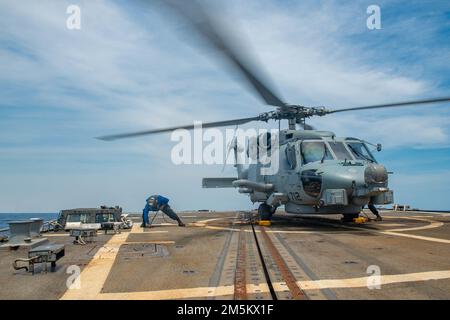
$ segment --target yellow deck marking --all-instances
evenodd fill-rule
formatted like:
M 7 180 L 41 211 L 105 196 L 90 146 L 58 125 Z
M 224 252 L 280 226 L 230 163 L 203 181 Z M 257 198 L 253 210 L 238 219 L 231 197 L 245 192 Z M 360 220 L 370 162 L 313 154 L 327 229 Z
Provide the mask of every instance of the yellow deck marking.
M 215 218 L 203 220 L 201 220 L 194 222 L 190 223 L 190 225 L 201 227 L 203 227 L 207 225 L 207 223 L 214 221 L 226 219 L 230 219 L 230 217 L 224 217 L 222 218 Z
M 199 298 L 204 297 L 212 297 L 232 295 L 234 294 L 234 284 L 229 286 L 209 287 L 187 288 L 155 291 L 137 292 L 104 293 L 98 296 L 97 299 L 116 300 L 156 300 L 179 299 Z
M 430 218 L 442 218 L 449 217 L 450 215 L 450 214 L 440 214 L 434 213 L 436 214 L 422 215 L 416 215 L 398 216 L 389 216 L 389 218 L 425 218 L 429 219 Z
M 110 272 L 121 245 L 125 243 L 130 233 L 138 233 L 141 228 L 135 223 L 129 233 L 114 234 L 96 253 L 93 258 L 80 274 L 81 285 L 81 289 L 68 289 L 60 299 L 73 299 L 77 300 L 84 299 L 97 299 Z
M 67 290 L 61 299 L 65 300 L 70 299 L 78 300 L 85 299 L 96 299 L 100 293 L 111 269 L 120 247 L 126 240 L 129 233 L 114 234 L 109 241 L 102 247 L 98 250 L 94 257 L 83 270 L 80 275 L 81 285 L 81 289 L 75 289 Z
M 419 218 L 415 217 L 405 217 L 404 219 L 412 220 L 416 220 L 426 222 L 430 223 L 429 224 L 424 226 L 418 227 L 406 228 L 396 229 L 392 229 L 388 231 L 390 232 L 395 232 L 410 231 L 414 231 L 430 229 L 437 228 L 443 226 L 443 223 L 441 222 L 435 221 L 428 219 Z
M 405 219 L 418 220 L 430 223 L 424 226 L 407 228 L 392 229 L 385 231 L 365 229 L 349 226 L 342 225 L 338 226 L 330 223 L 322 223 L 325 225 L 330 225 L 334 227 L 339 227 L 358 232 L 367 232 L 387 234 L 394 236 L 407 237 L 420 240 L 431 241 L 441 243 L 450 243 L 450 240 L 437 238 L 411 235 L 398 233 L 404 231 L 416 231 L 436 228 L 441 227 L 443 223 L 427 219 L 423 219 L 418 217 L 399 217 Z M 192 223 L 193 226 L 202 227 L 213 230 L 224 230 L 237 232 L 241 230 L 237 228 L 206 225 L 209 222 L 222 219 L 218 218 L 216 219 L 210 219 Z M 319 231 L 307 230 L 272 230 L 274 229 L 266 231 L 270 233 L 291 234 L 303 234 L 326 233 L 333 233 L 333 231 L 326 232 L 318 230 Z M 392 223 L 390 224 L 380 224 L 380 226 L 398 227 L 404 225 Z M 245 230 L 245 232 L 253 232 L 250 230 Z M 386 217 L 389 218 L 400 218 L 398 217 Z
M 408 211 L 411 213 L 418 213 L 419 215 L 413 215 L 410 217 L 417 217 L 426 218 L 440 216 L 449 216 L 450 214 L 450 213 L 441 212 L 439 213 L 431 211 L 421 211 L 423 212 L 416 211 Z M 424 213 L 428 213 L 428 215 L 424 215 L 422 214 Z M 422 215 L 420 215 L 421 213 Z
M 403 237 L 415 239 L 420 240 L 435 242 L 441 243 L 450 244 L 450 240 L 432 237 L 421 236 L 409 234 L 400 233 L 396 232 L 387 231 L 383 232 L 380 232 L 380 233 L 388 235 Z
M 428 225 L 417 227 L 408 228 L 392 229 L 385 231 L 377 231 L 380 233 L 388 235 L 403 237 L 427 241 L 442 243 L 446 244 L 450 244 L 450 240 L 446 239 L 416 235 L 401 233 L 399 232 L 411 231 L 415 231 L 431 229 L 441 227 L 444 223 L 437 221 L 435 221 L 428 219 L 421 218 L 417 216 L 413 217 L 401 217 L 404 219 L 424 221 L 429 223 Z
M 209 287 L 187 288 L 154 291 L 136 292 L 102 293 L 96 298 L 101 299 L 131 299 L 135 300 L 148 299 L 152 300 L 167 299 L 182 299 L 225 296 L 234 294 L 234 285 L 229 286 Z M 302 281 L 297 281 L 297 284 L 304 290 L 332 289 L 333 288 L 363 288 L 367 287 L 367 281 L 369 277 L 360 277 L 356 278 L 318 280 Z M 381 276 L 381 286 L 397 283 L 414 282 L 444 279 L 450 279 L 450 270 L 445 270 L 441 271 L 435 271 Z M 270 291 L 265 283 L 260 285 L 247 284 L 247 289 L 250 293 L 256 289 L 263 293 Z M 285 291 L 287 287 L 284 282 L 277 282 L 272 284 L 275 291 Z
M 168 233 L 168 231 L 166 230 L 155 230 L 152 228 L 144 228 L 140 227 L 140 226 L 135 229 L 134 225 L 131 233 L 144 233 L 148 234 L 155 233 Z
M 384 227 L 401 227 L 405 226 L 404 224 L 392 223 L 382 223 L 384 224 L 379 224 L 379 226 Z
M 367 232 L 385 234 L 395 236 L 410 238 L 420 240 L 435 242 L 441 243 L 450 244 L 450 240 L 438 238 L 422 236 L 401 233 L 399 232 L 412 231 L 416 231 L 437 228 L 442 226 L 444 224 L 441 222 L 439 222 L 428 219 L 424 219 L 416 217 L 393 217 L 389 216 L 388 218 L 398 218 L 428 222 L 429 224 L 424 226 L 418 227 L 404 228 L 396 229 L 392 229 L 384 231 L 379 230 L 363 229 L 355 227 L 341 225 L 340 227 L 351 230 L 363 230 Z M 329 223 L 321 223 L 325 225 L 336 226 L 336 225 Z
M 136 244 L 143 244 L 147 243 L 152 244 L 173 244 L 176 242 L 167 240 L 142 242 L 126 242 L 129 234 L 134 233 L 142 233 L 142 228 L 136 224 L 129 233 L 114 234 L 109 241 L 100 248 L 89 263 L 83 270 L 80 275 L 81 283 L 81 288 L 77 289 L 67 290 L 61 299 L 100 299 L 101 291 L 114 263 L 116 257 L 121 245 Z M 155 233 L 166 232 L 168 231 L 150 231 L 147 233 Z
M 302 287 L 302 289 L 307 290 L 319 289 L 336 288 L 348 288 L 367 287 L 367 281 L 369 277 L 359 277 L 361 278 L 337 279 L 322 280 L 304 281 L 297 281 L 298 285 Z M 450 279 L 450 270 L 445 270 L 441 271 L 434 271 L 414 273 L 403 274 L 393 275 L 381 275 L 381 285 L 385 285 L 397 283 L 413 282 L 433 280 L 446 279 Z

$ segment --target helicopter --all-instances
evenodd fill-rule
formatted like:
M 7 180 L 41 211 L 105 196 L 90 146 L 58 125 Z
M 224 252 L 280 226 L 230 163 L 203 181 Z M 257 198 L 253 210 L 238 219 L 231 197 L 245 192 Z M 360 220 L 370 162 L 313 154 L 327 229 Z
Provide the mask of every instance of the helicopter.
M 230 65 L 265 104 L 276 109 L 252 117 L 203 123 L 202 128 L 237 126 L 256 121 L 268 122 L 270 120 L 278 121 L 287 120 L 288 128 L 278 130 L 275 147 L 271 148 L 274 136 L 268 132 L 248 142 L 247 156 L 250 149 L 256 150 L 256 159 L 263 154 L 276 154 L 279 168 L 275 174 L 263 174 L 261 168 L 265 166 L 258 161 L 245 167 L 239 160 L 242 148 L 234 137 L 227 151 L 234 150 L 234 165 L 237 170 L 237 177 L 202 178 L 202 188 L 237 188 L 240 193 L 248 195 L 252 203 L 259 203 L 258 213 L 261 220 L 270 220 L 278 207 L 284 206 L 285 212 L 296 214 L 342 214 L 344 221 L 350 221 L 357 217 L 366 205 L 382 205 L 394 203 L 394 195 L 388 184 L 389 173 L 384 165 L 378 163 L 369 147 L 370 143 L 356 137 L 337 137 L 334 132 L 318 130 L 305 123 L 308 118 L 325 116 L 331 114 L 385 108 L 405 107 L 436 103 L 449 102 L 450 97 L 436 98 L 339 109 L 306 106 L 286 103 L 262 75 L 261 68 L 257 67 L 254 59 L 239 49 L 239 43 L 233 36 L 212 9 L 196 1 L 160 0 L 171 13 L 180 18 Z M 174 131 L 178 129 L 194 129 L 195 125 L 185 125 L 98 137 L 98 139 L 108 141 Z M 383 146 L 376 144 L 376 150 L 380 152 Z

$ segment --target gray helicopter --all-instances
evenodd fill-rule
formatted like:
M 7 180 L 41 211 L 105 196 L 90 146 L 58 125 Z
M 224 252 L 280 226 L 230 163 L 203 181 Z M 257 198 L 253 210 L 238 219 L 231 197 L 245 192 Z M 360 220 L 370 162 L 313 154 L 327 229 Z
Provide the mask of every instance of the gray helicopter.
M 160 2 L 168 7 L 170 12 L 185 22 L 228 62 L 229 66 L 240 75 L 264 103 L 276 108 L 272 111 L 266 112 L 253 117 L 204 123 L 202 128 L 236 126 L 255 121 L 288 120 L 288 128 L 278 131 L 277 144 L 279 171 L 275 174 L 261 174 L 262 163 L 257 163 L 244 167 L 238 160 L 239 146 L 235 138 L 230 146 L 235 154 L 236 177 L 204 178 L 202 184 L 204 188 L 223 188 L 236 187 L 240 193 L 249 195 L 251 201 L 260 203 L 258 210 L 261 219 L 268 220 L 279 206 L 284 205 L 285 212 L 299 214 L 342 214 L 345 221 L 357 217 L 366 204 L 379 217 L 374 205 L 381 205 L 393 203 L 393 192 L 388 186 L 388 172 L 385 167 L 377 162 L 366 141 L 351 137 L 337 137 L 333 132 L 316 130 L 305 122 L 308 118 L 336 113 L 383 108 L 389 108 L 448 102 L 450 97 L 375 105 L 334 110 L 323 107 L 311 107 L 285 103 L 261 75 L 261 68 L 256 67 L 255 60 L 240 50 L 237 42 L 212 9 L 195 1 L 185 1 L 165 0 Z M 194 124 L 167 128 L 104 136 L 98 138 L 107 141 L 173 131 L 177 129 L 194 129 Z M 272 137 L 269 132 L 262 137 L 249 142 L 248 147 L 252 147 L 252 142 L 259 151 L 259 141 L 271 141 Z M 271 153 L 270 144 L 266 143 L 266 152 Z M 381 145 L 377 144 L 375 149 L 381 152 Z

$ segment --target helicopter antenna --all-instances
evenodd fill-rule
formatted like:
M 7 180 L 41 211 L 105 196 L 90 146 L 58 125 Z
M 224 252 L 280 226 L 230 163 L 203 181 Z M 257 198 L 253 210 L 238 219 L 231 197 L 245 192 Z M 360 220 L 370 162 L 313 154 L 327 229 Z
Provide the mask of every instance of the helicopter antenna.
M 235 126 L 235 131 L 232 140 L 228 143 L 227 147 L 225 160 L 223 165 L 222 168 L 221 172 L 223 173 L 230 153 L 234 146 L 232 145 L 235 143 L 237 143 L 237 141 L 235 141 L 237 133 L 238 125 Z M 237 161 L 237 159 L 235 155 L 235 164 Z M 236 149 L 235 152 L 237 152 Z

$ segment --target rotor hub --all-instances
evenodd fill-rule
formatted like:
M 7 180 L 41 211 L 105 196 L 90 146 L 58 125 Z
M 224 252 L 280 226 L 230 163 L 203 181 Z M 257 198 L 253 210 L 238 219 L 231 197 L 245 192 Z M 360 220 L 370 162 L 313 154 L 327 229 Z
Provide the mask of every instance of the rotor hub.
M 305 118 L 309 118 L 313 116 L 323 116 L 331 112 L 324 107 L 308 107 L 297 105 L 287 105 L 284 107 L 280 107 L 274 111 L 261 113 L 259 116 L 259 120 L 267 122 L 269 120 L 294 120 L 298 123 L 303 123 Z

